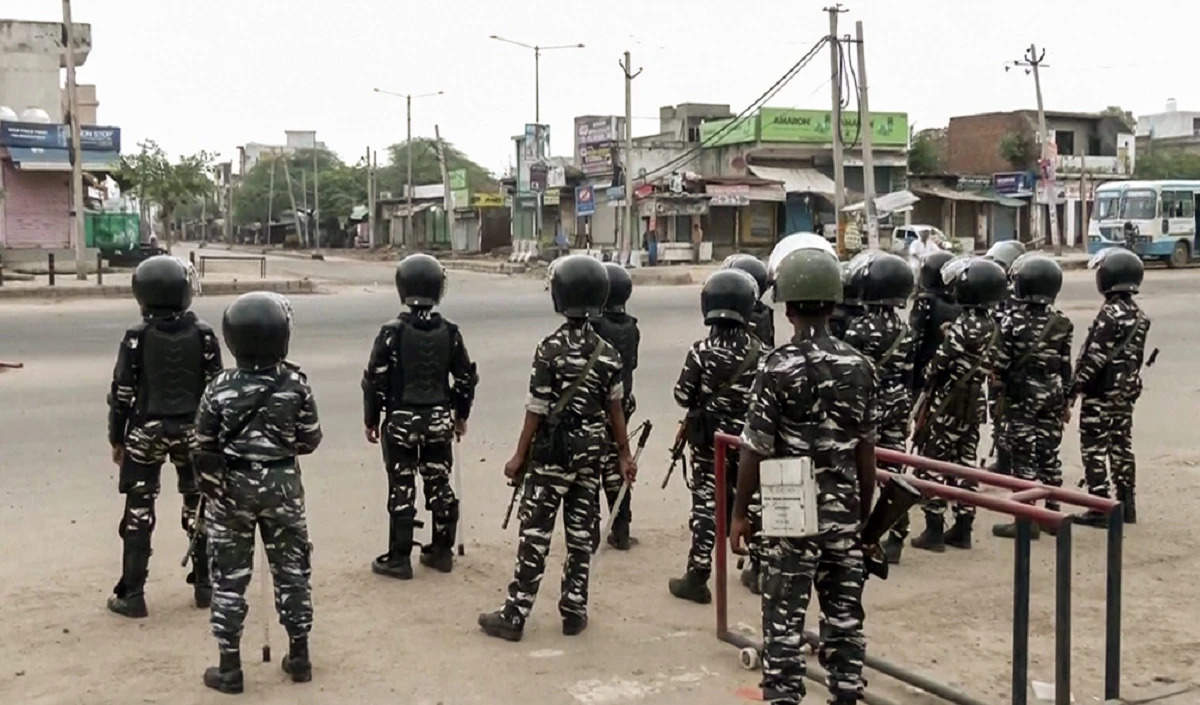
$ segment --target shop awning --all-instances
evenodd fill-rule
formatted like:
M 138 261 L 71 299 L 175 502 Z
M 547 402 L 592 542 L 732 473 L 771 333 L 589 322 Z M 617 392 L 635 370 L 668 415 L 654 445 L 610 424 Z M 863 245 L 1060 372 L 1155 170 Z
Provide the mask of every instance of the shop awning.
M 46 148 L 6 146 L 9 157 L 21 170 L 30 171 L 68 172 L 72 169 L 67 150 Z M 119 160 L 119 152 L 82 150 L 82 169 L 86 171 L 99 172 L 107 172 L 115 169 Z
M 811 193 L 833 198 L 835 194 L 836 188 L 834 181 L 817 170 L 812 168 L 786 168 L 755 165 L 749 165 L 749 171 L 760 178 L 783 182 L 785 191 L 789 193 Z
M 1029 205 L 1024 200 L 976 191 L 964 191 L 936 185 L 925 185 L 911 187 L 912 192 L 921 196 L 940 198 L 948 200 L 993 203 L 1014 208 Z

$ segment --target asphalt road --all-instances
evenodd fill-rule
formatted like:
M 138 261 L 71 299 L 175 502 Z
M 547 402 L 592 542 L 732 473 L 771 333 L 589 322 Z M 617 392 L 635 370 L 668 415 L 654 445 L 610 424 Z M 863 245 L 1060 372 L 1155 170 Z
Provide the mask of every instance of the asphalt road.
M 640 414 L 656 425 L 634 497 L 634 531 L 642 543 L 627 555 L 603 550 L 594 563 L 591 628 L 574 641 L 558 634 L 556 576 L 563 547 L 556 537 L 542 593 L 523 643 L 509 646 L 477 635 L 475 614 L 498 606 L 513 565 L 514 535 L 497 530 L 510 492 L 499 476 L 518 430 L 532 349 L 558 322 L 539 280 L 452 272 L 443 312 L 461 326 L 482 378 L 462 453 L 467 554 L 450 577 L 420 571 L 412 583 L 402 584 L 369 574 L 369 560 L 385 548 L 385 482 L 377 450 L 362 439 L 360 374 L 377 327 L 398 310 L 388 264 L 272 259 L 271 264 L 330 283 L 333 294 L 293 297 L 297 323 L 290 357 L 306 370 L 315 391 L 327 440 L 304 465 L 314 556 L 316 682 L 290 687 L 274 667 L 247 664 L 247 689 L 266 702 L 410 702 L 719 703 L 749 691 L 757 676 L 737 669 L 734 651 L 711 638 L 712 609 L 681 603 L 666 595 L 665 580 L 683 570 L 688 498 L 680 480 L 661 492 L 671 428 L 680 416 L 669 395 L 688 344 L 705 333 L 698 314 L 699 286 L 645 288 L 635 291 L 629 309 L 641 319 L 643 339 L 636 385 Z M 186 547 L 177 523 L 178 497 L 166 469 L 148 595 L 152 618 L 134 623 L 106 614 L 102 604 L 119 571 L 118 521 L 121 503 L 105 439 L 105 397 L 121 332 L 138 318 L 133 301 L 0 304 L 0 359 L 24 361 L 26 369 L 0 374 L 0 532 L 5 538 L 0 571 L 0 664 L 0 702 L 223 702 L 199 686 L 200 671 L 216 656 L 204 614 L 191 608 L 177 561 Z M 1138 410 L 1136 441 L 1142 464 L 1143 525 L 1130 532 L 1127 620 L 1143 619 L 1125 647 L 1129 680 L 1164 673 L 1182 682 L 1193 663 L 1182 654 L 1195 635 L 1164 617 L 1192 593 L 1180 580 L 1200 579 L 1200 561 L 1189 553 L 1188 500 L 1200 488 L 1194 440 L 1199 279 L 1194 272 L 1151 271 L 1141 300 L 1155 321 L 1150 343 L 1163 349 Z M 868 632 L 873 652 L 925 670 L 995 701 L 1007 690 L 1011 546 L 987 535 L 984 519 L 978 548 L 970 553 L 932 557 L 909 553 L 892 581 L 870 585 Z M 1077 694 L 1090 701 L 1098 687 L 1101 649 L 1097 597 L 1103 595 L 1099 534 L 1078 538 Z M 1047 621 L 1052 613 L 1051 546 L 1044 541 L 1035 555 L 1033 678 L 1054 679 Z M 1089 272 L 1069 272 L 1061 304 L 1076 323 L 1076 346 L 1099 303 Z M 258 651 L 264 614 L 255 577 L 244 645 L 247 659 Z M 756 624 L 755 601 L 734 586 L 731 621 Z M 193 308 L 216 327 L 229 297 L 203 297 Z M 1074 427 L 1064 448 L 1068 483 L 1080 475 Z M 878 681 L 897 702 L 924 703 L 925 699 Z M 283 652 L 282 631 L 273 626 L 276 653 Z

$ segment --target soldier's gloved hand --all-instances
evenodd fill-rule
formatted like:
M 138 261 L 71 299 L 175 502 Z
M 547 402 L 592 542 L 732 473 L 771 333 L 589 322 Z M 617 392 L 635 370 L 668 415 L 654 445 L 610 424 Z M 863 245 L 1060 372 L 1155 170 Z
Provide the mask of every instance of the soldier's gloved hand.
M 125 451 L 123 445 L 119 444 L 114 444 L 112 447 L 112 452 L 111 456 L 114 463 L 119 466 L 122 465 Z
M 372 444 L 377 444 L 380 439 L 380 433 L 378 427 L 369 427 L 365 427 L 365 437 L 368 442 Z

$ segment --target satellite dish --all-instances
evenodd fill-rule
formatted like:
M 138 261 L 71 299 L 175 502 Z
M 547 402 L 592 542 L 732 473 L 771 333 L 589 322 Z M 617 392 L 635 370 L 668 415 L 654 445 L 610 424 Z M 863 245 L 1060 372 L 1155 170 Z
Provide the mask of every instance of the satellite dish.
M 20 118 L 23 122 L 40 123 L 46 124 L 51 123 L 50 115 L 43 109 L 35 107 L 28 107 L 21 113 Z
M 0 105 L 0 120 L 7 121 L 18 121 L 18 115 L 15 110 L 7 106 Z

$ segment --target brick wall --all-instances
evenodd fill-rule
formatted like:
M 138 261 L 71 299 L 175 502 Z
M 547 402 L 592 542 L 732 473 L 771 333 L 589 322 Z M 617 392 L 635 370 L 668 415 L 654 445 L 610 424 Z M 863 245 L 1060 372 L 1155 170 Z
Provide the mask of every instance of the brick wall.
M 1013 166 L 1000 155 L 999 146 L 1002 139 L 1011 132 L 1024 130 L 1036 143 L 1036 134 L 1024 113 L 992 113 L 951 118 L 947 130 L 947 153 L 945 169 L 948 173 L 979 175 L 989 175 L 995 173 L 1013 171 Z

